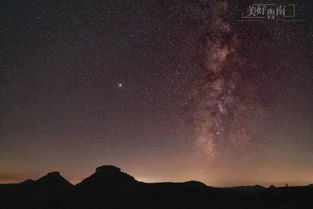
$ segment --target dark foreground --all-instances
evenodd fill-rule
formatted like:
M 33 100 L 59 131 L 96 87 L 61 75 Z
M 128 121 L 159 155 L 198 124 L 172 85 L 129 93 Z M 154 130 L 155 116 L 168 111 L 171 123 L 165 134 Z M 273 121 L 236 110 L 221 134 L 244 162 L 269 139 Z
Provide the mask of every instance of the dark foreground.
M 309 186 L 303 187 L 295 187 L 265 188 L 260 186 L 227 188 L 216 188 L 207 186 L 199 182 L 194 181 L 182 183 L 144 183 L 136 181 L 133 177 L 120 171 L 120 169 L 113 166 L 104 166 L 97 168 L 95 173 L 78 184 L 74 186 L 65 179 L 57 172 L 50 173 L 36 181 L 28 180 L 19 184 L 12 184 L 0 185 L 0 208 L 5 209 L 101 209 L 201 209 L 298 209 L 313 208 L 313 187 Z

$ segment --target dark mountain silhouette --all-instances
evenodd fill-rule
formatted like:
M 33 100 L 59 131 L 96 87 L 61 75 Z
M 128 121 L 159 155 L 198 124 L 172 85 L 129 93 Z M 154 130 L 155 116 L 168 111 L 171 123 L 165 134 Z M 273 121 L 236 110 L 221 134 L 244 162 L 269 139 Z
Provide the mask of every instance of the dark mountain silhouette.
M 266 187 L 263 187 L 259 185 L 254 185 L 256 186 L 244 186 L 232 187 L 228 187 L 224 188 L 224 189 L 236 191 L 244 191 L 255 192 L 259 192 L 266 189 L 264 188 Z
M 29 184 L 34 182 L 34 180 L 30 179 L 28 179 L 20 183 L 23 184 Z
M 74 185 L 71 184 L 57 172 L 51 172 L 35 181 L 29 179 L 18 184 L 8 184 L 0 186 L 0 208 L 13 208 L 11 209 L 19 208 L 23 209 L 24 208 L 30 208 L 34 209 L 38 208 L 42 208 L 42 205 L 47 201 L 57 196 L 62 195 L 66 192 L 70 191 Z
M 252 186 L 244 186 L 225 188 L 220 188 L 210 187 L 200 182 L 194 181 L 179 183 L 145 183 L 137 181 L 135 178 L 123 172 L 117 167 L 109 165 L 98 167 L 95 173 L 85 179 L 80 183 L 74 186 L 72 185 L 57 172 L 53 172 L 46 175 L 35 181 L 31 180 L 27 180 L 18 184 L 10 184 L 0 185 L 0 208 L 7 209 L 98 209 L 205 209 L 209 208 L 214 209 L 278 209 L 313 208 L 313 204 L 311 200 L 313 196 L 313 190 L 312 186 L 295 187 L 274 187 L 266 188 L 258 185 Z
M 40 178 L 32 184 L 34 185 L 36 189 L 40 189 L 45 190 L 48 188 L 50 193 L 63 191 L 67 191 L 68 189 L 72 188 L 73 185 L 67 181 L 64 177 L 61 176 L 59 172 L 51 172 L 46 175 Z

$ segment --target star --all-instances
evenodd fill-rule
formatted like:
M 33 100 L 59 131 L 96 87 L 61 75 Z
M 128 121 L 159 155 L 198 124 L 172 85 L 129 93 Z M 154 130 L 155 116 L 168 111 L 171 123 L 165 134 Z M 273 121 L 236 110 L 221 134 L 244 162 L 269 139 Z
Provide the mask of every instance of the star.
M 122 88 L 124 86 L 123 83 L 119 82 L 118 84 L 118 88 Z

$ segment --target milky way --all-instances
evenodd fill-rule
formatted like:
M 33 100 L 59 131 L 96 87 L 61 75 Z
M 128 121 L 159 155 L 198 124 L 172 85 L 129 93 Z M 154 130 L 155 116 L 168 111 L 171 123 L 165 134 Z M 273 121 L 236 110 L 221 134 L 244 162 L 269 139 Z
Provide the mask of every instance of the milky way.
M 255 123 L 259 118 L 255 111 L 255 109 L 260 107 L 257 91 L 261 87 L 255 82 L 259 74 L 256 72 L 261 70 L 257 61 L 249 59 L 242 51 L 242 40 L 235 28 L 234 24 L 227 20 L 227 14 L 229 7 L 229 1 L 216 1 L 211 8 L 204 11 L 202 17 L 203 24 L 206 29 L 204 40 L 201 45 L 199 63 L 199 78 L 193 88 L 192 98 L 195 106 L 195 110 L 193 115 L 194 121 L 194 135 L 197 145 L 203 149 L 210 159 L 215 159 L 221 153 L 229 148 L 239 151 L 245 150 L 251 141 L 255 131 Z M 247 74 L 253 75 L 247 79 Z

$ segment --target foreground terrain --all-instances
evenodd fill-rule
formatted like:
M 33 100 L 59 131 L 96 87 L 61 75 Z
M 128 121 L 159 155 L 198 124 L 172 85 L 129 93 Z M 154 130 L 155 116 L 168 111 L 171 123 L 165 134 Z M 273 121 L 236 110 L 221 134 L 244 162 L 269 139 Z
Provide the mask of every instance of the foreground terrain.
M 118 168 L 114 166 L 103 166 L 97 168 L 95 173 L 90 176 L 77 185 L 72 185 L 57 172 L 52 172 L 35 181 L 31 180 L 27 180 L 18 184 L 6 184 L 0 185 L 0 208 L 5 209 L 112 209 L 219 209 L 280 209 L 313 208 L 313 186 L 294 187 L 266 188 L 259 186 L 240 187 L 226 188 L 220 188 L 210 187 L 200 182 L 193 181 L 181 183 L 145 183 L 137 181 L 131 176 L 123 172 Z

